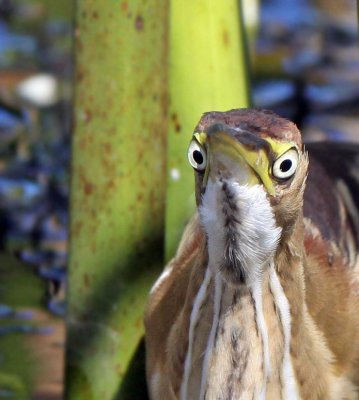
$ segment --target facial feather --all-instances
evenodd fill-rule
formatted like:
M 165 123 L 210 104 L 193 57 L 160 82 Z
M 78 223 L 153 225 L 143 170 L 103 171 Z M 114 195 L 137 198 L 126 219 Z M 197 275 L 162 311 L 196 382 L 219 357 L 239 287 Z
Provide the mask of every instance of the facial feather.
M 219 269 L 225 279 L 233 283 L 246 283 L 251 284 L 260 279 L 266 262 L 273 256 L 280 238 L 281 228 L 276 226 L 276 222 L 264 189 L 261 185 L 249 186 L 242 186 L 232 179 L 223 181 L 209 182 L 199 210 L 201 222 L 207 235 L 209 259 L 214 261 L 210 264 Z

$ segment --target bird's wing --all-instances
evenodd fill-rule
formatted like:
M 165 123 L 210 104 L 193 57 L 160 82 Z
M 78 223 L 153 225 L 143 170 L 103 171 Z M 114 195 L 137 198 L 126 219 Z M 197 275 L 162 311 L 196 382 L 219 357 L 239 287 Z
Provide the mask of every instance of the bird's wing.
M 354 246 L 350 251 L 358 252 L 359 245 L 359 144 L 324 142 L 318 143 L 310 143 L 306 145 L 309 155 L 309 170 L 306 190 L 304 197 L 304 216 L 309 219 L 319 230 L 324 239 L 334 242 L 346 252 L 348 252 L 349 243 L 344 243 L 349 234 L 352 238 Z
M 358 366 L 359 354 L 358 348 L 359 338 L 359 265 L 358 261 L 359 233 L 359 145 L 342 143 L 313 143 L 306 146 L 309 154 L 309 171 L 304 200 L 306 266 L 305 270 L 306 290 L 306 300 L 309 311 L 315 322 L 326 338 L 327 343 L 335 358 L 334 362 L 337 369 Z
M 168 381 L 163 381 L 160 376 L 171 376 L 171 371 L 167 371 L 167 357 L 169 356 L 167 349 L 171 333 L 185 305 L 187 291 L 189 286 L 193 279 L 193 267 L 198 263 L 202 256 L 204 243 L 204 235 L 200 227 L 197 213 L 189 222 L 186 227 L 182 236 L 182 239 L 175 256 L 166 267 L 154 285 L 151 291 L 145 314 L 146 338 L 147 380 L 152 398 L 163 398 L 170 399 L 175 395 L 168 392 L 170 386 Z M 184 340 L 178 340 L 173 345 L 173 351 L 181 355 L 181 351 L 180 347 L 186 344 L 186 339 Z

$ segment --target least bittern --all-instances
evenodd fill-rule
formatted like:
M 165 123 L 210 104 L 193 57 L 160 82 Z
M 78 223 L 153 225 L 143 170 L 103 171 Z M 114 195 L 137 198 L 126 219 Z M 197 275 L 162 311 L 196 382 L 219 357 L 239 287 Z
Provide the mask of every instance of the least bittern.
M 357 210 L 359 196 L 359 147 L 342 144 L 312 144 L 304 148 L 299 131 L 294 124 L 267 111 L 242 109 L 225 112 L 211 112 L 204 115 L 197 126 L 189 147 L 188 158 L 195 171 L 195 183 L 198 212 L 188 224 L 176 254 L 152 289 L 145 317 L 148 385 L 151 399 L 290 399 L 358 399 L 359 369 L 359 267 L 358 257 L 359 217 Z

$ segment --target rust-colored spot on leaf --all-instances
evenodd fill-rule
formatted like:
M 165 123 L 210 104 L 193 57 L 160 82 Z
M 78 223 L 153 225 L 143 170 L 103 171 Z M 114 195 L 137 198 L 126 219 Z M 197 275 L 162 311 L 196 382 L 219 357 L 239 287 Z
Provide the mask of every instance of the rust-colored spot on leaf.
M 222 38 L 224 45 L 224 46 L 228 47 L 230 43 L 230 39 L 228 31 L 225 28 L 222 33 Z
M 85 114 L 84 121 L 86 124 L 90 122 L 91 122 L 92 118 L 92 112 L 89 110 L 85 110 Z
M 138 155 L 137 153 L 138 161 L 141 162 L 142 162 L 144 155 L 144 149 L 140 148 L 139 150 L 138 148 Z
M 73 230 L 72 228 L 72 233 L 70 233 L 74 236 L 78 236 L 82 228 L 83 224 L 82 222 L 78 221 L 74 224 Z
M 92 14 L 92 18 L 94 19 L 98 19 L 99 17 L 99 15 L 97 11 L 94 11 Z
M 77 69 L 76 73 L 76 77 L 78 81 L 82 81 L 84 77 L 84 72 L 83 68 L 79 66 Z
M 111 190 L 115 189 L 117 185 L 115 180 L 113 179 L 109 180 L 106 184 L 106 188 L 107 190 Z
M 141 31 L 143 30 L 144 26 L 144 21 L 142 16 L 138 15 L 135 20 L 135 26 L 136 30 Z
M 174 125 L 175 132 L 178 133 L 181 131 L 181 126 L 178 120 L 178 117 L 176 113 L 172 113 L 171 116 L 171 120 L 173 121 Z
M 124 12 L 126 12 L 128 9 L 129 8 L 128 3 L 127 1 L 123 1 L 121 4 L 121 10 Z
M 88 195 L 92 194 L 94 189 L 94 185 L 87 181 L 85 181 L 84 184 L 84 192 L 87 196 Z
M 112 146 L 110 142 L 104 142 L 103 144 L 104 152 L 108 155 L 110 155 L 112 152 Z
M 135 327 L 139 330 L 141 329 L 142 325 L 142 317 L 138 318 L 137 318 L 135 322 Z

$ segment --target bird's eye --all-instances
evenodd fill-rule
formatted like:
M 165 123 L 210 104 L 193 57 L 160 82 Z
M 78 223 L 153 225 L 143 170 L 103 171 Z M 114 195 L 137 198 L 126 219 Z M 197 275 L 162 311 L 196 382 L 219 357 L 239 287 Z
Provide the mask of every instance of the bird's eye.
M 188 159 L 193 168 L 199 171 L 203 171 L 206 167 L 207 163 L 207 158 L 205 149 L 195 140 L 194 140 L 190 143 L 188 153 Z
M 273 167 L 273 174 L 275 178 L 282 179 L 286 179 L 291 177 L 295 173 L 298 163 L 299 156 L 298 153 L 295 149 L 291 149 L 281 156 L 274 162 Z

